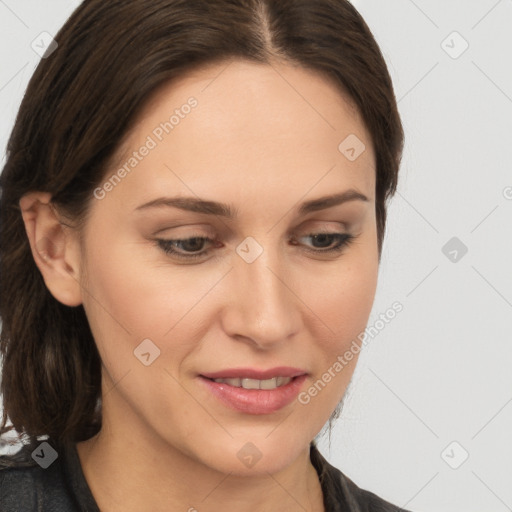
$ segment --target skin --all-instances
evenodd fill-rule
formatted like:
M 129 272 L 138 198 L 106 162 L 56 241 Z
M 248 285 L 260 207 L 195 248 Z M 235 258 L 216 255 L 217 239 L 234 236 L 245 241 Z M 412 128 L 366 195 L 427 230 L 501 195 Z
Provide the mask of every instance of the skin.
M 309 374 L 301 390 L 306 390 L 328 370 L 365 328 L 373 303 L 379 271 L 375 208 L 375 156 L 369 136 L 357 111 L 333 83 L 316 73 L 287 64 L 261 65 L 236 60 L 208 66 L 187 75 L 157 91 L 120 147 L 107 178 L 139 148 L 158 125 L 193 95 L 199 103 L 103 200 L 93 199 L 81 246 L 76 232 L 63 224 L 47 193 L 31 192 L 19 201 L 35 260 L 52 295 L 64 304 L 84 307 L 102 359 L 103 428 L 98 435 L 77 445 L 85 477 L 102 511 L 178 510 L 221 511 L 324 511 L 319 480 L 309 458 L 309 444 L 328 419 L 349 385 L 357 360 L 357 354 L 307 405 L 295 401 L 273 414 L 246 414 L 227 408 L 202 385 L 197 374 L 235 367 L 269 368 L 286 365 L 303 369 Z M 239 212 L 233 220 L 166 207 L 134 211 L 138 206 L 159 197 L 180 195 L 228 203 Z M 187 239 L 195 236 L 219 239 L 220 245 L 179 246 L 182 252 L 209 249 L 208 255 L 188 263 L 163 252 L 154 239 Z M 367 197 L 299 217 L 298 209 L 301 202 L 353 188 Z M 336 244 L 336 238 L 322 245 L 306 235 L 323 231 L 358 236 L 339 253 L 312 252 Z M 337 147 L 351 133 L 366 143 L 366 150 L 354 161 L 349 161 Z M 160 356 L 147 367 L 134 356 L 134 349 L 147 337 L 160 349 Z M 235 249 L 250 235 L 264 250 L 252 264 L 240 257 Z M 261 452 L 261 459 L 250 469 L 236 455 L 250 441 Z

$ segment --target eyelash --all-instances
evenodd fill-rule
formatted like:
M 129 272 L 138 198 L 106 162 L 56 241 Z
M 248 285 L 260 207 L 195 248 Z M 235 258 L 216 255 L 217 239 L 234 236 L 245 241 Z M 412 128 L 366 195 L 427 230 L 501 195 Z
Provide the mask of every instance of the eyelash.
M 174 249 L 173 245 L 193 240 L 197 240 L 215 242 L 215 241 L 207 237 L 202 237 L 197 236 L 183 239 L 156 239 L 158 246 L 167 254 L 182 260 L 192 260 L 206 256 L 210 251 L 210 249 L 200 252 L 184 254 L 179 252 Z M 340 253 L 353 242 L 356 236 L 345 233 L 334 233 L 321 232 L 317 233 L 309 233 L 299 238 L 310 237 L 315 237 L 322 236 L 333 237 L 338 240 L 337 245 L 328 249 L 304 249 L 308 252 L 311 252 L 317 254 L 327 253 L 331 254 L 336 253 Z

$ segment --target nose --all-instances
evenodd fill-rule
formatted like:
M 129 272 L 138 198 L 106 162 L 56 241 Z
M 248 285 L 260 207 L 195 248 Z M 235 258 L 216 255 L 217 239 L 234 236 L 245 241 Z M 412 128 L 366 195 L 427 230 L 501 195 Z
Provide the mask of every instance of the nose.
M 237 255 L 234 259 L 234 267 L 228 277 L 228 300 L 223 317 L 223 326 L 226 333 L 230 336 L 244 342 L 249 343 L 262 350 L 273 348 L 280 344 L 288 342 L 299 330 L 301 321 L 300 299 L 293 290 L 293 281 L 297 282 L 297 276 L 293 274 L 293 269 L 284 260 L 278 249 L 272 249 L 265 247 L 262 253 L 257 259 L 250 263 Z

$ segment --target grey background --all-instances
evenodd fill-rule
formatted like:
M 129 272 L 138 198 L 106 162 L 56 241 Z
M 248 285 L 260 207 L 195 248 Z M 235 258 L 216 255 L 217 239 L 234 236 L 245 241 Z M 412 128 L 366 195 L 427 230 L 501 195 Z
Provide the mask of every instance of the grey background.
M 369 326 L 397 300 L 403 305 L 403 311 L 366 344 L 347 395 L 343 413 L 333 429 L 330 446 L 327 435 L 319 443 L 326 457 L 358 484 L 395 503 L 417 512 L 504 512 L 512 508 L 512 245 L 512 0 L 358 0 L 354 2 L 372 30 L 389 65 L 406 134 L 406 145 L 398 192 L 391 204 L 377 295 Z M 79 2 L 67 0 L 0 0 L 0 146 L 3 166 L 5 144 L 25 87 L 39 59 L 30 46 L 33 40 L 44 30 L 54 35 Z M 456 59 L 451 57 L 463 47 L 454 30 L 466 40 L 470 47 Z M 444 245 L 455 236 L 455 245 L 443 252 Z M 462 243 L 469 251 L 462 256 Z

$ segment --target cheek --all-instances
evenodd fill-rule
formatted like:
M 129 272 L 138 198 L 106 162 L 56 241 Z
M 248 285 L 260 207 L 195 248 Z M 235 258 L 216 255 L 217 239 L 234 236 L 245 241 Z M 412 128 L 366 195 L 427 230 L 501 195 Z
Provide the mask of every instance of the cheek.
M 373 304 L 378 278 L 378 260 L 376 254 L 361 247 L 361 250 L 355 250 L 344 260 L 333 270 L 326 269 L 321 273 L 317 272 L 303 278 L 304 282 L 302 296 L 306 297 L 314 313 L 322 320 L 326 327 L 329 347 L 336 347 L 337 351 L 362 332 L 366 326 Z
M 335 289 L 326 292 L 324 302 L 324 310 L 329 312 L 328 319 L 332 329 L 335 333 L 342 335 L 343 339 L 356 337 L 366 326 L 372 307 L 377 284 L 377 272 L 362 265 L 361 268 L 353 267 L 342 275 L 338 284 Z
M 298 398 L 298 402 L 304 409 L 304 414 L 314 419 L 311 432 L 315 435 L 325 423 L 345 393 L 356 367 L 361 349 L 362 334 L 365 330 L 372 307 L 377 284 L 378 266 L 371 258 L 362 257 L 350 265 L 340 266 L 340 271 L 335 273 L 336 279 L 331 272 L 330 279 L 315 279 L 316 287 L 313 295 L 309 294 L 308 299 L 315 305 L 313 314 L 321 319 L 321 326 L 310 335 L 314 340 L 314 348 L 312 352 L 314 375 Z M 312 318 L 308 325 L 315 325 Z
M 314 366 L 317 385 L 312 389 L 309 398 L 315 397 L 313 407 L 319 407 L 318 413 L 321 418 L 323 411 L 331 411 L 341 398 L 347 387 L 355 369 L 361 348 L 362 336 L 366 328 L 373 304 L 378 278 L 378 260 L 376 249 L 374 253 L 361 243 L 357 251 L 347 252 L 347 256 L 335 271 L 327 271 L 323 274 L 308 279 L 309 287 L 308 300 L 314 315 L 321 320 L 321 326 L 310 335 L 315 341 L 316 348 L 314 355 L 316 360 Z M 313 319 L 308 325 L 314 325 Z
M 157 263 L 149 260 L 155 251 L 146 244 L 136 243 L 123 243 L 111 244 L 108 252 L 103 250 L 95 242 L 87 257 L 88 279 L 87 286 L 93 300 L 87 300 L 95 309 L 101 308 L 108 316 L 104 320 L 108 324 L 115 322 L 124 326 L 135 338 L 140 336 L 161 335 L 173 326 L 173 321 L 178 314 L 179 304 L 187 302 L 187 294 L 197 295 L 199 289 L 187 282 L 186 273 L 174 273 L 172 279 L 163 259 Z
M 101 248 L 106 245 L 93 243 L 87 257 L 87 292 L 84 297 L 84 304 L 92 331 L 105 365 L 118 373 L 129 366 L 139 368 L 140 364 L 135 358 L 133 352 L 145 338 L 152 340 L 164 356 L 168 347 L 172 345 L 172 359 L 168 354 L 160 360 L 177 364 L 193 349 L 201 335 L 202 324 L 198 320 L 198 312 L 206 314 L 205 307 L 211 302 L 200 300 L 206 297 L 223 275 L 224 269 L 193 271 L 191 267 L 167 264 L 164 257 L 155 257 L 155 250 L 144 244 L 130 243 L 110 244 L 108 251 Z

